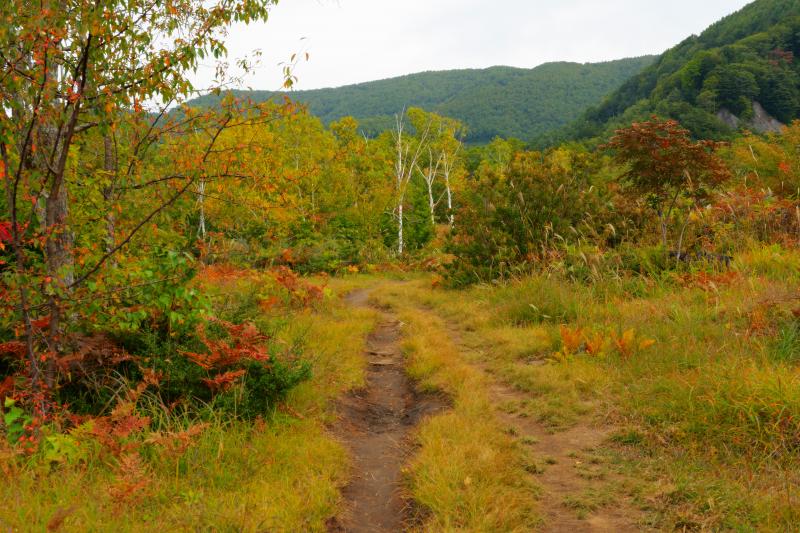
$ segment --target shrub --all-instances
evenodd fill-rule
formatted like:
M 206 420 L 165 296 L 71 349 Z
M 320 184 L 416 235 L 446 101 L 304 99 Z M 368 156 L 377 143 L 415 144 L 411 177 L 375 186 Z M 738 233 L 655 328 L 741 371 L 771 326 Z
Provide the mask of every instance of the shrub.
M 282 400 L 291 389 L 311 377 L 311 366 L 306 362 L 286 362 L 275 360 L 268 366 L 254 361 L 249 361 L 241 365 L 245 373 L 239 386 L 234 387 L 222 394 L 214 401 L 214 405 L 225 412 L 234 413 L 240 418 L 247 419 L 254 419 L 268 413 Z
M 449 284 L 455 286 L 507 278 L 530 271 L 535 263 L 546 259 L 551 250 L 561 243 L 577 240 L 579 225 L 599 211 L 601 202 L 596 189 L 592 187 L 592 168 L 589 159 L 583 154 L 560 150 L 547 155 L 530 152 L 517 154 L 506 172 L 488 168 L 466 193 L 466 200 L 456 216 L 456 224 L 445 249 L 456 258 L 446 269 Z
M 149 337 L 151 356 L 143 358 L 141 367 L 158 377 L 160 392 L 167 403 L 181 402 L 191 404 L 212 402 L 227 413 L 246 418 L 254 418 L 268 413 L 286 394 L 293 387 L 310 376 L 310 368 L 307 363 L 293 360 L 289 357 L 277 358 L 277 347 L 250 322 L 237 325 L 219 320 L 213 320 L 206 326 L 198 326 L 196 337 L 179 346 L 168 342 L 152 344 L 153 336 Z

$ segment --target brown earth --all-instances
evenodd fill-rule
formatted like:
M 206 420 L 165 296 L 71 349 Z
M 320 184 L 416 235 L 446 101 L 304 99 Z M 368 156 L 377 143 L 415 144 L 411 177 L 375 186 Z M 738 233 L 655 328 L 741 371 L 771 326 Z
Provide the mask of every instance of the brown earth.
M 498 416 L 513 429 L 516 435 L 526 438 L 536 456 L 545 461 L 536 477 L 541 488 L 540 507 L 543 517 L 542 532 L 596 533 L 622 533 L 642 531 L 648 529 L 640 525 L 641 513 L 625 500 L 618 500 L 586 512 L 586 517 L 581 517 L 578 511 L 569 505 L 569 501 L 577 501 L 587 492 L 608 490 L 608 484 L 620 481 L 614 474 L 592 464 L 592 458 L 601 448 L 612 432 L 611 428 L 594 425 L 584 420 L 563 431 L 555 432 L 532 419 L 497 410 Z M 499 405 L 522 401 L 526 398 L 525 394 L 499 383 L 495 383 L 490 391 L 492 399 Z
M 339 402 L 340 421 L 333 432 L 351 451 L 353 466 L 350 482 L 343 490 L 346 507 L 342 515 L 332 520 L 328 527 L 331 532 L 374 533 L 403 531 L 411 518 L 411 503 L 404 493 L 402 482 L 402 469 L 410 453 L 411 443 L 409 437 L 414 426 L 425 416 L 443 410 L 444 402 L 434 397 L 418 394 L 404 371 L 404 362 L 399 343 L 401 326 L 396 317 L 382 310 L 379 324 L 368 338 L 365 356 L 368 360 L 366 387 L 350 394 Z M 346 301 L 353 306 L 367 306 L 369 293 L 365 290 L 358 290 L 347 296 Z

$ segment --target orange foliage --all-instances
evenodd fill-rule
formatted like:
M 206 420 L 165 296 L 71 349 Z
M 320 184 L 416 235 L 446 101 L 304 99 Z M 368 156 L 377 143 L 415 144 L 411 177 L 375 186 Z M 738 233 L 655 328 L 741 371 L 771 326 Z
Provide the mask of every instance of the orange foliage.
M 617 349 L 621 356 L 628 359 L 632 354 L 635 348 L 635 332 L 632 328 L 619 335 L 613 332 L 611 334 L 611 339 L 613 344 Z
M 229 264 L 215 264 L 202 267 L 197 276 L 199 281 L 204 282 L 214 283 L 236 281 L 253 279 L 257 276 L 257 272 L 249 269 L 242 269 Z
M 197 437 L 202 434 L 205 429 L 209 427 L 207 422 L 202 424 L 195 424 L 184 430 L 175 432 L 159 433 L 154 434 L 149 437 L 146 442 L 159 446 L 161 452 L 173 457 L 183 455 L 188 449 Z
M 586 337 L 586 350 L 590 355 L 597 356 L 601 354 L 606 343 L 606 338 L 602 333 L 598 332 L 594 332 Z
M 300 276 L 296 272 L 285 266 L 281 266 L 271 272 L 273 278 L 287 293 L 291 303 L 307 306 L 322 299 L 324 292 L 324 286 L 316 285 L 303 281 Z
M 20 358 L 25 356 L 26 350 L 26 346 L 24 343 L 17 341 L 8 341 L 10 342 L 0 343 L 0 356 L 10 356 Z
M 583 329 L 579 328 L 571 329 L 564 325 L 560 325 L 560 333 L 563 349 L 566 354 L 574 354 L 579 350 L 583 343 Z
M 202 324 L 198 328 L 198 336 L 207 349 L 209 353 L 181 352 L 181 353 L 206 370 L 220 370 L 231 366 L 244 360 L 260 361 L 265 363 L 271 361 L 271 356 L 263 345 L 268 341 L 268 337 L 260 333 L 253 323 L 248 322 L 238 325 L 217 319 L 212 320 L 222 326 L 230 339 L 209 339 Z
M 237 370 L 235 371 L 228 371 L 218 375 L 210 379 L 204 379 L 202 380 L 212 391 L 217 392 L 229 390 L 236 382 L 241 377 L 246 374 L 246 370 Z
M 109 487 L 108 491 L 113 500 L 117 502 L 130 504 L 140 501 L 145 495 L 146 489 L 152 484 L 152 477 L 141 457 L 138 453 L 129 453 L 124 455 L 120 458 L 115 479 Z
M 729 286 L 741 280 L 741 273 L 734 271 L 728 271 L 719 273 L 705 272 L 689 273 L 685 274 L 680 277 L 681 283 L 684 287 L 696 287 L 708 291 L 716 290 L 720 288 Z
M 624 358 L 628 358 L 638 351 L 646 350 L 655 344 L 655 340 L 637 337 L 635 330 L 630 329 L 620 334 L 614 331 L 606 333 L 599 331 L 588 333 L 581 328 L 570 328 L 562 324 L 559 328 L 562 346 L 561 356 L 573 355 L 583 350 L 588 354 L 596 357 L 602 355 L 606 347 L 610 345 Z

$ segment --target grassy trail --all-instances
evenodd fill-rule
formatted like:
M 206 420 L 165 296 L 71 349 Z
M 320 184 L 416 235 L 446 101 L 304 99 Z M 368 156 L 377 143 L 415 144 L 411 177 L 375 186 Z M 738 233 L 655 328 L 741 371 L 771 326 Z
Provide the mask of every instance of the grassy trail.
M 369 303 L 401 321 L 401 345 L 407 372 L 418 389 L 447 395 L 451 409 L 423 421 L 412 433 L 413 452 L 404 470 L 404 488 L 418 509 L 411 531 L 632 531 L 655 530 L 740 531 L 790 531 L 796 529 L 799 470 L 796 455 L 797 370 L 794 364 L 800 337 L 793 328 L 795 274 L 760 269 L 761 256 L 755 254 L 709 283 L 703 275 L 666 279 L 656 283 L 645 280 L 613 280 L 591 286 L 543 274 L 506 285 L 451 291 L 432 288 L 430 276 L 416 275 L 401 283 L 385 278 L 353 278 L 351 284 L 372 286 Z
M 406 470 L 406 487 L 421 512 L 409 518 L 408 529 L 424 531 L 643 531 L 643 518 L 626 493 L 632 485 L 610 462 L 615 452 L 604 448 L 613 429 L 597 423 L 590 412 L 568 427 L 554 430 L 514 407 L 525 403 L 530 396 L 492 373 L 488 354 L 470 345 L 490 342 L 478 332 L 470 332 L 453 317 L 447 318 L 429 300 L 431 292 L 425 281 L 401 282 L 380 281 L 369 290 L 372 305 L 401 320 L 406 369 L 420 390 L 448 394 L 453 407 L 447 412 L 424 419 L 413 435 L 415 451 Z M 376 464 L 362 456 L 365 437 L 355 444 L 357 468 L 354 481 L 345 490 L 350 510 L 346 531 L 359 531 L 374 518 L 369 514 L 384 507 L 384 520 L 392 521 L 392 498 L 381 503 L 368 496 L 398 489 L 392 476 L 385 476 L 387 464 Z M 398 446 L 371 440 L 371 456 L 386 456 L 389 468 L 397 458 Z M 389 382 L 381 392 L 374 389 L 381 381 L 368 378 L 367 396 L 384 396 L 384 403 L 396 395 Z M 366 293 L 358 290 L 350 300 L 360 304 Z M 373 357 L 379 350 L 367 350 Z M 392 531 L 381 527 L 372 531 Z
M 543 515 L 543 531 L 582 531 L 633 532 L 642 530 L 642 514 L 622 492 L 622 488 L 630 485 L 630 478 L 610 469 L 607 463 L 611 452 L 606 446 L 615 429 L 608 424 L 595 422 L 597 413 L 588 413 L 566 430 L 555 431 L 518 409 L 528 401 L 530 394 L 513 387 L 499 376 L 491 376 L 489 396 L 497 407 L 495 413 L 523 443 L 531 447 L 540 467 L 537 471 L 537 481 L 541 487 L 540 510 Z M 463 351 L 472 364 L 491 375 L 491 368 L 484 359 L 487 354 L 464 345 L 463 333 L 455 323 L 448 325 L 448 332 Z M 532 366 L 542 365 L 543 361 L 535 361 Z
M 713 287 L 679 283 L 588 286 L 554 277 L 539 276 L 504 285 L 455 291 L 435 289 L 429 275 L 353 276 L 329 280 L 329 296 L 313 307 L 270 316 L 249 305 L 246 316 L 263 315 L 261 326 L 283 345 L 297 348 L 312 367 L 312 378 L 293 389 L 279 410 L 258 423 L 214 420 L 192 444 L 171 454 L 148 452 L 135 472 L 123 472 L 102 449 L 92 446 L 83 460 L 59 465 L 0 461 L 1 474 L 11 482 L 0 484 L 0 528 L 14 531 L 43 530 L 58 522 L 58 531 L 406 531 L 417 532 L 642 531 L 796 531 L 800 472 L 796 458 L 800 375 L 794 363 L 800 341 L 795 329 L 782 330 L 777 343 L 769 336 L 796 308 L 792 290 L 799 274 L 759 274 L 745 264 L 735 278 Z M 220 309 L 230 314 L 246 305 L 254 284 L 244 281 L 218 288 Z M 114 490 L 132 481 L 142 485 L 137 497 L 120 500 Z

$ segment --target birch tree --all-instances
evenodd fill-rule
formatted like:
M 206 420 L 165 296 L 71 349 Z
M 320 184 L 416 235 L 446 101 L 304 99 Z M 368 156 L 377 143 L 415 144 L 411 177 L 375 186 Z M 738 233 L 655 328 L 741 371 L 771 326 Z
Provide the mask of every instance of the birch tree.
M 425 149 L 431 124 L 426 125 L 416 138 L 407 131 L 405 122 L 406 112 L 404 111 L 395 116 L 395 128 L 393 132 L 393 137 L 395 148 L 395 174 L 396 210 L 398 243 L 397 252 L 402 256 L 404 252 L 404 208 L 405 196 L 421 156 Z
M 422 177 L 426 185 L 429 207 L 429 212 L 432 226 L 436 226 L 436 221 L 435 214 L 437 202 L 434 198 L 433 185 L 439 175 L 439 169 L 442 163 L 442 153 L 435 155 L 432 148 L 428 148 L 428 159 L 426 164 L 423 169 L 417 164 L 417 170 Z
M 440 136 L 441 172 L 444 180 L 445 192 L 447 204 L 447 213 L 448 225 L 452 228 L 455 222 L 454 207 L 454 185 L 464 177 L 464 171 L 461 159 L 461 154 L 463 146 L 462 138 L 465 132 L 462 124 L 454 120 L 449 119 L 445 119 L 445 127 L 446 135 Z
M 447 152 L 443 152 L 442 157 L 442 174 L 444 179 L 447 203 L 448 225 L 452 228 L 455 221 L 455 217 L 453 209 L 453 203 L 452 180 L 455 175 L 456 164 L 462 144 L 459 142 L 455 151 L 453 154 L 448 154 Z
M 463 134 L 463 125 L 458 121 L 432 113 L 428 113 L 420 109 L 413 109 L 408 112 L 412 121 L 412 125 L 418 129 L 426 129 L 430 132 L 427 148 L 427 156 L 418 165 L 417 171 L 426 185 L 430 215 L 432 225 L 436 226 L 436 210 L 442 199 L 447 199 L 447 222 L 451 227 L 454 221 L 453 208 L 453 185 L 456 178 L 460 152 L 462 147 L 461 138 Z M 437 197 L 435 185 L 440 176 L 443 180 L 444 191 Z

